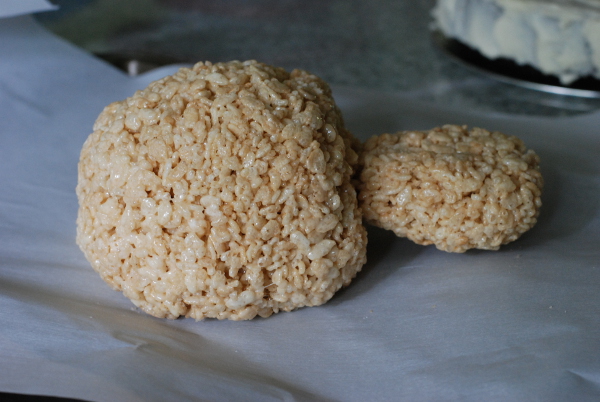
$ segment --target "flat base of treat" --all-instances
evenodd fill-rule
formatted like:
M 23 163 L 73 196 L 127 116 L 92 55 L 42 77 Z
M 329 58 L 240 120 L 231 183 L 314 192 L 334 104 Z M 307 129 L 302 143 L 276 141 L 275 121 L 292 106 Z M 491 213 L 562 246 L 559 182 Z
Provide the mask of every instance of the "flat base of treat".
M 590 77 L 581 78 L 569 85 L 563 85 L 557 77 L 545 74 L 530 66 L 520 65 L 513 61 L 505 58 L 489 59 L 476 50 L 456 40 L 447 37 L 437 30 L 432 33 L 434 43 L 454 60 L 469 68 L 499 81 L 539 91 L 555 94 L 588 98 L 600 98 L 600 80 Z

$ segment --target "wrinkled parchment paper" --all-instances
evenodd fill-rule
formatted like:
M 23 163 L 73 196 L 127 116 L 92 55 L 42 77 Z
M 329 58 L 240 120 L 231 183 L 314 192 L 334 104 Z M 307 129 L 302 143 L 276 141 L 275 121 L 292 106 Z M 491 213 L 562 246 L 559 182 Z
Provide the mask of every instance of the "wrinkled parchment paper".
M 417 245 L 379 229 L 369 227 L 369 261 L 355 281 L 325 305 L 246 322 L 175 320 L 156 319 L 136 310 L 124 296 L 111 290 L 91 268 L 75 244 L 77 162 L 81 147 L 103 106 L 124 98 L 153 79 L 174 71 L 168 68 L 134 79 L 48 34 L 28 17 L 0 19 L 0 391 L 64 396 L 99 401 L 232 400 L 333 400 L 356 401 L 415 400 L 531 401 L 598 400 L 600 392 L 600 114 L 558 120 L 472 113 L 454 104 L 442 109 L 402 96 L 335 87 L 334 93 L 350 128 L 362 139 L 386 131 L 429 128 L 445 123 L 477 125 L 518 135 L 540 154 L 546 185 L 539 224 L 517 241 L 496 252 L 480 251 L 452 254 Z

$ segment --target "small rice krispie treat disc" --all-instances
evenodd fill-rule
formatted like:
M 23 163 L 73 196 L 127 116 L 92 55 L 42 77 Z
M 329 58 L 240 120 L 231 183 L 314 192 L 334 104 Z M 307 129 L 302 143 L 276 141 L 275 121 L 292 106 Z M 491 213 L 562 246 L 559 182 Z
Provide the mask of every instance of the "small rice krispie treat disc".
M 77 223 L 77 242 L 94 268 L 112 288 L 122 291 L 137 306 L 155 317 L 176 318 L 180 316 L 241 320 L 323 303 L 356 275 L 366 261 L 366 233 L 350 178 L 359 158 L 351 146 L 357 142 L 347 131 L 327 85 L 314 75 L 298 70 L 290 72 L 253 61 L 212 64 L 199 63 L 153 83 L 130 98 L 107 106 L 98 118 L 81 152 L 77 193 L 80 205 Z
M 469 130 L 466 126 L 446 125 L 426 132 L 410 131 L 381 135 L 368 139 L 359 160 L 362 166 L 359 188 L 359 201 L 366 221 L 376 226 L 395 231 L 396 235 L 408 238 L 418 244 L 426 245 L 433 244 L 439 249 L 450 252 L 463 252 L 471 248 L 496 250 L 502 245 L 515 240 L 523 233 L 535 225 L 541 204 L 542 177 L 539 168 L 539 158 L 532 150 L 528 150 L 519 138 L 477 128 Z

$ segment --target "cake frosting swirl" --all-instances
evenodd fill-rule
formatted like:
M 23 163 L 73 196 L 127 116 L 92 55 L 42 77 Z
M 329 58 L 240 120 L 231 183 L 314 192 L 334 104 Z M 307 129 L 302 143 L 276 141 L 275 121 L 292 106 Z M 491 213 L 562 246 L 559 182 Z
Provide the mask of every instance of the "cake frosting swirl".
M 590 76 L 600 79 L 600 0 L 439 0 L 432 13 L 435 20 L 435 27 L 448 37 L 455 39 L 477 50 L 489 59 L 508 58 L 519 64 L 533 66 L 543 73 L 557 76 L 563 84 L 568 85 L 582 77 Z

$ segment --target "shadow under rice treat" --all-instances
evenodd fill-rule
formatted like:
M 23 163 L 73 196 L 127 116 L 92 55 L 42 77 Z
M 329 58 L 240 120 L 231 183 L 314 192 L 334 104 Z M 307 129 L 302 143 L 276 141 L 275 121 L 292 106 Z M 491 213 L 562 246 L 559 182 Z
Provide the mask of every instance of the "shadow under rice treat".
M 429 131 L 409 131 L 372 137 L 366 143 L 360 157 L 362 168 L 359 187 L 359 200 L 366 222 L 385 229 L 392 230 L 400 237 L 406 237 L 418 244 L 425 245 L 433 244 L 440 250 L 460 253 L 472 248 L 496 250 L 502 245 L 515 240 L 535 225 L 541 204 L 542 177 L 539 168 L 539 158 L 532 150 L 528 150 L 519 138 L 477 128 L 469 130 L 466 126 L 446 125 Z
M 108 105 L 100 115 L 81 152 L 77 193 L 80 205 L 77 223 L 77 242 L 96 271 L 113 288 L 121 291 L 137 306 L 153 316 L 171 318 L 185 316 L 200 320 L 208 317 L 239 320 L 326 303 L 343 285 L 348 285 L 366 261 L 366 234 L 350 178 L 359 158 L 353 148 L 357 142 L 345 128 L 328 86 L 320 79 L 302 70 L 287 71 L 253 61 L 222 63 L 199 63 L 149 85 L 128 99 Z

